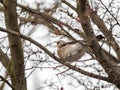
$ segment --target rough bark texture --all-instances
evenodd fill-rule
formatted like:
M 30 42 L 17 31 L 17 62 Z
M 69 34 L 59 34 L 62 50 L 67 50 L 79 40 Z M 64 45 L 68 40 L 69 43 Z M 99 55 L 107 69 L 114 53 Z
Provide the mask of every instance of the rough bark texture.
M 24 68 L 24 58 L 22 44 L 20 37 L 18 37 L 8 34 L 9 44 L 11 56 L 11 63 L 10 70 L 9 75 L 10 73 L 11 80 L 13 87 L 17 90 L 27 90 L 26 85 L 26 81 L 24 73 L 25 69 Z M 17 20 L 16 5 L 16 0 L 4 0 L 5 6 L 5 10 L 4 12 L 5 16 L 5 20 L 6 28 L 16 32 L 19 32 L 18 24 Z
M 91 25 L 88 13 L 89 13 L 87 10 L 89 7 L 87 3 L 87 0 L 78 0 L 78 3 L 77 8 L 79 9 L 77 9 L 79 13 L 78 14 L 81 21 L 81 24 L 84 31 L 87 37 L 88 42 L 90 45 L 90 46 L 94 53 L 99 63 L 101 64 L 105 71 L 108 75 L 108 81 L 114 84 L 119 88 L 120 88 L 120 76 L 118 71 L 117 70 L 110 61 L 110 59 L 106 54 L 100 47 L 100 46 L 97 41 L 95 37 L 95 35 L 93 31 L 93 29 Z
M 75 29 L 70 26 L 69 24 L 62 22 L 59 20 L 53 17 L 47 13 L 41 12 L 38 10 L 30 8 L 27 6 L 25 6 L 18 4 L 17 3 L 18 7 L 22 8 L 22 10 L 30 13 L 30 17 L 31 16 L 35 18 L 22 18 L 23 21 L 33 23 L 34 25 L 42 23 L 43 24 L 44 24 L 53 30 L 57 30 L 58 33 L 62 33 L 60 34 L 68 37 L 71 39 L 76 41 L 76 40 L 68 31 L 63 28 L 64 26 L 67 27 L 74 32 L 81 36 L 88 42 L 90 46 L 89 48 L 91 52 L 88 51 L 88 53 L 93 53 L 90 55 L 94 55 L 94 57 L 100 64 L 103 68 L 104 70 L 107 74 L 106 76 L 98 75 L 99 74 L 94 74 L 94 72 L 84 71 L 86 70 L 81 69 L 81 65 L 80 67 L 69 64 L 66 60 L 73 60 L 81 56 L 79 55 L 72 57 L 67 58 L 64 60 L 62 60 L 49 51 L 46 47 L 41 45 L 41 44 L 29 37 L 21 34 L 19 34 L 19 30 L 17 22 L 16 5 L 16 0 L 5 0 L 5 10 L 5 15 L 6 25 L 7 29 L 1 28 L 0 26 L 0 31 L 9 33 L 9 39 L 11 54 L 11 61 L 0 49 L 0 59 L 3 65 L 7 69 L 9 74 L 10 74 L 13 87 L 13 90 L 15 86 L 16 90 L 26 90 L 26 83 L 24 73 L 24 62 L 22 44 L 20 38 L 22 38 L 29 41 L 34 44 L 38 47 L 40 48 L 51 57 L 62 64 L 68 67 L 68 68 L 76 71 L 87 76 L 89 76 L 95 78 L 99 80 L 103 80 L 109 82 L 107 83 L 112 83 L 116 85 L 119 89 L 120 87 L 120 67 L 117 67 L 117 65 L 120 61 L 120 49 L 118 44 L 113 37 L 112 33 L 110 32 L 109 31 L 104 22 L 97 14 L 96 11 L 94 13 L 94 9 L 90 8 L 88 3 L 87 0 L 76 0 L 77 2 L 77 8 L 73 6 L 65 0 L 60 0 L 64 3 L 70 7 L 75 11 L 77 12 L 79 17 L 75 18 L 70 14 L 67 12 L 66 13 L 70 16 L 76 20 L 81 24 L 84 31 L 84 33 L 82 32 L 78 32 L 80 31 L 79 28 Z M 117 57 L 115 57 L 111 54 L 103 49 L 99 44 L 94 33 L 93 27 L 91 25 L 91 21 L 95 24 L 107 39 L 107 40 L 108 41 L 104 40 L 108 45 L 113 47 L 113 48 L 116 53 Z M 57 28 L 52 25 L 52 23 L 61 28 L 59 29 Z M 63 30 L 62 31 L 64 32 L 58 32 L 59 31 Z M 3 78 L 3 81 L 7 81 Z M 12 88 L 9 84 L 8 82 L 8 85 Z M 0 0 L 1 2 L 3 1 L 1 0 Z M 90 9 L 92 10 L 88 10 L 89 9 Z M 87 41 L 86 39 L 87 37 Z

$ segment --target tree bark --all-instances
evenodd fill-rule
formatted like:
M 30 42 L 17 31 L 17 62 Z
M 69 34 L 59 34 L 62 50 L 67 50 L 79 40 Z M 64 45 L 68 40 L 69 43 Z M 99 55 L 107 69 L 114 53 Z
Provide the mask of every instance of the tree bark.
M 91 25 L 89 16 L 88 15 L 89 12 L 86 10 L 89 9 L 89 5 L 87 4 L 87 0 L 78 0 L 78 3 L 77 8 L 79 9 L 77 9 L 79 13 L 78 14 L 81 21 L 81 24 L 84 31 L 87 37 L 88 42 L 90 45 L 90 47 L 93 51 L 97 59 L 97 60 L 101 65 L 105 71 L 108 75 L 108 82 L 115 84 L 120 90 L 120 77 L 119 70 L 116 70 L 118 69 L 114 67 L 113 63 L 110 62 L 110 57 L 107 56 L 104 50 L 101 49 L 100 44 L 99 46 L 97 39 L 96 41 L 95 35 L 93 31 L 93 29 Z
M 22 38 L 18 37 L 8 34 L 9 46 L 10 47 L 11 59 L 10 70 L 9 74 L 11 78 L 11 80 L 13 87 L 17 90 L 27 90 L 25 75 L 24 76 L 25 72 L 24 74 L 25 69 L 24 64 L 24 58 L 22 44 L 21 39 Z M 4 0 L 5 8 L 4 12 L 5 18 L 5 20 L 6 28 L 19 33 L 19 29 L 17 19 L 16 6 L 16 2 L 18 1 L 14 0 Z

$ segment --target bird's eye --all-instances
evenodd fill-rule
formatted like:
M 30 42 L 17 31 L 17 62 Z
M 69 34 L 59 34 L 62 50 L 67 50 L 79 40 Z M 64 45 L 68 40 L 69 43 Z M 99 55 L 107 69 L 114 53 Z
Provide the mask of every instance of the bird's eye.
M 57 43 L 58 44 L 60 44 L 59 40 Z

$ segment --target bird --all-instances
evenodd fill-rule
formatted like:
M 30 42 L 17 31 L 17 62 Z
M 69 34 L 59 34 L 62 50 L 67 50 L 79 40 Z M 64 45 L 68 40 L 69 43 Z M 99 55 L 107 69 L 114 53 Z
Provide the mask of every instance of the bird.
M 84 55 L 87 49 L 88 45 L 85 45 L 87 44 L 83 41 L 79 42 L 74 41 L 76 42 L 66 42 L 62 40 L 61 40 L 57 42 L 57 53 L 60 58 L 70 62 L 76 61 Z
M 89 48 L 89 43 L 88 45 L 87 41 L 83 40 L 76 41 L 66 42 L 62 40 L 59 40 L 57 43 L 57 53 L 60 58 L 70 62 L 78 61 L 76 60 L 80 59 L 83 55 L 84 57 L 85 52 L 86 53 L 88 46 Z M 98 41 L 104 38 L 102 35 L 100 35 L 96 36 L 96 37 Z
M 98 41 L 99 41 L 104 38 L 106 38 L 104 36 L 100 34 L 101 35 L 97 35 L 96 38 Z

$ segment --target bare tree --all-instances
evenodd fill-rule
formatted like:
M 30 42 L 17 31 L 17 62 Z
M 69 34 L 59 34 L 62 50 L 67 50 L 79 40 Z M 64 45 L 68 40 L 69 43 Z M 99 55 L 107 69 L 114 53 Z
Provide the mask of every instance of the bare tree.
M 8 37 L 10 52 L 11 53 L 7 52 L 7 56 L 4 51 L 5 50 L 0 49 L 0 60 L 3 66 L 5 67 L 8 74 L 10 76 L 11 84 L 6 79 L 1 76 L 1 79 L 6 83 L 14 90 L 27 90 L 27 87 L 25 73 L 25 66 L 29 60 L 38 63 L 28 69 L 33 70 L 28 76 L 31 75 L 36 68 L 41 68 L 39 69 L 47 68 L 51 68 L 55 70 L 60 71 L 57 75 L 63 75 L 67 76 L 68 74 L 71 78 L 76 80 L 78 84 L 83 86 L 87 89 L 95 89 L 97 86 L 89 87 L 89 83 L 93 83 L 92 78 L 94 78 L 98 81 L 105 81 L 112 84 L 116 86 L 116 88 L 120 89 L 120 66 L 119 68 L 120 58 L 119 37 L 114 32 L 116 28 L 120 28 L 119 18 L 119 14 L 120 7 L 116 5 L 119 2 L 112 0 L 106 5 L 100 0 L 95 1 L 89 0 L 91 1 L 83 0 L 71 0 L 74 4 L 68 2 L 68 0 L 55 1 L 50 8 L 44 7 L 45 8 L 40 7 L 45 3 L 36 2 L 36 9 L 33 9 L 28 6 L 23 6 L 25 5 L 20 4 L 15 0 L 1 0 L 2 6 L 0 11 L 4 13 L 6 29 L 0 27 L 0 31 L 3 32 L 8 33 Z M 65 60 L 60 58 L 44 45 L 40 43 L 33 39 L 32 39 L 31 35 L 35 31 L 38 24 L 46 26 L 49 30 L 49 34 L 54 35 L 56 37 L 61 36 L 72 42 L 77 42 L 82 39 L 86 41 L 89 45 L 87 50 L 87 59 L 81 60 L 81 58 L 74 64 L 67 62 L 71 58 L 73 62 L 79 55 L 71 56 Z M 25 36 L 23 33 L 25 32 L 19 31 L 21 27 L 28 24 L 34 27 L 30 30 L 26 32 L 28 32 Z M 79 75 L 77 76 L 82 76 L 80 75 L 91 77 L 91 80 L 87 80 L 87 84 L 73 73 L 78 71 Z M 100 34 L 104 35 L 104 40 L 98 41 L 96 37 Z M 31 43 L 37 46 L 37 49 L 35 50 L 30 47 L 32 47 Z M 45 57 L 41 54 L 45 54 L 49 55 L 52 59 Z M 45 63 L 49 64 L 47 67 L 41 66 Z M 104 85 L 100 85 L 99 89 L 105 87 Z M 52 42 L 47 45 L 52 46 Z M 1 41 L 5 38 L 1 37 Z M 26 41 L 30 41 L 29 45 Z M 49 86 L 53 86 L 52 82 Z M 20 8 L 17 11 L 16 7 Z M 113 51 L 114 52 L 116 56 L 113 55 Z M 61 71 L 61 68 L 65 70 Z M 75 71 L 69 71 L 73 69 Z M 75 85 L 71 82 L 70 84 Z M 19 21 L 21 23 L 18 23 L 18 19 Z M 24 45 L 24 50 L 22 49 Z M 91 68 L 94 69 L 95 70 L 91 70 Z M 54 15 L 58 15 L 57 17 Z M 55 65 L 54 67 L 51 65 Z M 24 57 L 23 52 L 25 55 Z M 58 63 L 54 62 L 57 61 Z
M 25 70 L 24 65 L 24 58 L 22 44 L 21 39 L 20 37 L 16 37 L 12 35 L 8 34 L 9 45 L 10 49 L 11 58 L 8 64 L 7 66 L 6 64 L 6 67 L 11 78 L 12 86 L 14 87 L 13 90 L 27 90 L 26 81 L 24 73 Z M 17 20 L 16 6 L 16 4 L 17 6 L 16 1 L 12 0 L 4 0 L 4 10 L 5 20 L 6 28 L 19 33 L 18 21 Z M 8 61 L 7 59 L 6 61 Z

